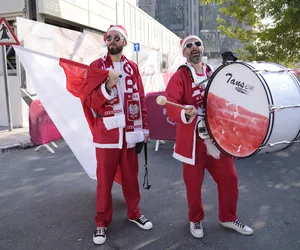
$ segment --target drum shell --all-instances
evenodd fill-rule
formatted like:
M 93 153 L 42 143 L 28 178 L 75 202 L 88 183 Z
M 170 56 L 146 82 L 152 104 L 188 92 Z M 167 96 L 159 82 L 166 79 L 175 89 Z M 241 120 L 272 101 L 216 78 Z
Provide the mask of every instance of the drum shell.
M 262 109 L 262 114 L 268 118 L 268 127 L 261 143 L 257 148 L 247 155 L 239 156 L 225 150 L 216 137 L 210 125 L 209 114 L 206 113 L 205 119 L 209 135 L 214 141 L 219 150 L 230 157 L 239 158 L 245 158 L 259 153 L 274 152 L 282 150 L 292 145 L 294 140 L 298 140 L 300 128 L 300 116 L 297 116 L 298 108 L 278 109 L 271 113 L 268 106 L 287 106 L 300 104 L 300 93 L 299 80 L 286 68 L 278 64 L 262 62 L 258 63 L 246 63 L 236 62 L 218 68 L 214 73 L 211 78 L 206 89 L 204 104 L 205 111 L 209 112 L 209 104 L 208 97 L 211 92 L 216 92 L 226 98 L 226 87 L 224 84 L 228 78 L 228 72 L 233 72 L 237 74 L 240 79 L 244 80 L 245 84 L 256 82 L 256 86 L 259 90 L 257 95 L 257 99 L 253 105 L 257 105 L 257 102 L 261 102 L 261 108 L 257 107 L 254 110 Z M 222 89 L 219 91 L 215 89 L 220 88 Z M 244 136 L 246 141 L 248 139 Z

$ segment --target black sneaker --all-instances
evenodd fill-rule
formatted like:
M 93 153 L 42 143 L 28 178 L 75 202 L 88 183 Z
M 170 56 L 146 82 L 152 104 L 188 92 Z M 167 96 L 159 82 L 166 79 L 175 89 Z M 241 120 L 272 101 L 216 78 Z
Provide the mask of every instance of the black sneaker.
M 106 240 L 107 227 L 106 229 L 106 227 L 97 227 L 93 235 L 93 240 L 94 244 L 101 245 L 99 244 L 103 244 Z
M 139 219 L 135 220 L 133 220 L 129 219 L 129 221 L 136 223 L 139 227 L 145 230 L 149 230 L 152 229 L 153 225 L 149 220 L 144 217 L 144 215 L 142 215 Z

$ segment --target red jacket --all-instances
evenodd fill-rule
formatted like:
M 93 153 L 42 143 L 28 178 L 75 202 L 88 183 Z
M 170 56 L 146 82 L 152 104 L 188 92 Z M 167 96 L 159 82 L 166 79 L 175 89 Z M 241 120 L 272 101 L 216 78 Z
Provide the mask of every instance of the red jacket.
M 101 89 L 101 85 L 105 83 L 107 77 L 100 82 L 95 82 L 95 78 L 93 76 L 87 77 L 87 81 L 82 91 L 84 94 L 84 107 L 90 109 L 90 112 L 93 116 L 93 121 L 91 122 L 93 125 L 93 141 L 96 147 L 107 148 L 118 148 L 119 140 L 122 140 L 124 138 L 120 138 L 123 128 L 118 128 L 107 130 L 105 126 L 101 117 L 97 116 L 103 114 L 103 108 L 108 100 L 104 95 Z M 133 70 L 133 78 L 137 85 L 140 97 L 143 126 L 143 129 L 148 129 L 147 124 L 147 115 L 145 103 L 144 99 L 145 95 L 144 93 L 144 89 L 138 67 L 134 62 L 130 61 L 129 62 Z M 108 56 L 98 59 L 91 63 L 91 66 L 105 70 L 109 70 L 113 68 L 113 64 L 109 55 Z M 126 57 L 122 57 L 123 59 Z
M 173 157 L 185 163 L 193 165 L 195 164 L 196 131 L 197 117 L 193 119 L 188 121 L 186 118 L 184 110 L 176 106 L 166 105 L 168 115 L 172 121 L 176 122 L 176 140 Z M 169 82 L 166 89 L 166 96 L 169 101 L 179 104 L 184 105 L 193 105 L 196 109 L 198 108 L 192 96 L 192 87 L 193 79 L 191 76 L 187 67 L 181 67 L 178 71 L 174 73 Z M 200 140 L 200 144 L 198 144 L 203 150 L 203 152 L 206 151 L 206 148 L 203 140 Z M 209 74 L 206 72 L 206 76 Z

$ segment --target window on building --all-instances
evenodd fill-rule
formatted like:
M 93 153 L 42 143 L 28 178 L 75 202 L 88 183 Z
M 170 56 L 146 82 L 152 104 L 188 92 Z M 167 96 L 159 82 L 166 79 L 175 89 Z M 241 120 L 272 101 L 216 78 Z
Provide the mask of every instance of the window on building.
M 80 26 L 72 23 L 73 22 L 63 22 L 59 20 L 56 20 L 45 18 L 45 23 L 47 24 L 56 26 L 68 29 L 77 31 L 81 32 L 83 31 L 83 27 Z
M 16 55 L 14 50 L 12 46 L 6 46 L 7 65 L 8 75 L 15 75 L 17 74 L 16 65 Z M 15 32 L 15 20 L 8 20 L 9 25 L 10 25 L 14 32 Z

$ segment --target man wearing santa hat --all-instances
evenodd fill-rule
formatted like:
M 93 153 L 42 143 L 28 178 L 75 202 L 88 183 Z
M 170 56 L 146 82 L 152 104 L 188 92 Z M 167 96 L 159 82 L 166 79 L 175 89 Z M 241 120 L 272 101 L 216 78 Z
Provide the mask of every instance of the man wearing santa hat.
M 122 189 L 127 205 L 127 216 L 129 220 L 145 230 L 149 230 L 153 227 L 152 223 L 141 214 L 139 205 L 140 197 L 138 178 L 138 160 L 135 146 L 138 143 L 148 140 L 149 134 L 146 121 L 146 108 L 144 102 L 144 90 L 140 74 L 137 65 L 122 55 L 123 49 L 127 44 L 127 33 L 124 27 L 120 25 L 111 25 L 104 36 L 104 40 L 106 44 L 108 52 L 104 57 L 92 62 L 91 66 L 110 71 L 108 77 L 102 82 L 95 82 L 95 77 L 91 77 L 87 76 L 87 83 L 84 90 L 85 96 L 84 103 L 84 107 L 88 107 L 94 117 L 92 117 L 93 129 L 93 140 L 96 148 L 97 168 L 96 214 L 95 219 L 96 225 L 96 229 L 93 235 L 93 242 L 96 244 L 102 244 L 106 241 L 107 229 L 111 222 L 113 213 L 111 189 L 115 178 L 118 166 L 120 167 L 121 177 Z
M 219 152 L 217 148 L 213 145 L 212 141 L 205 133 L 200 132 L 205 130 L 203 110 L 203 99 L 205 87 L 205 81 L 212 73 L 212 68 L 202 62 L 202 57 L 204 49 L 203 43 L 198 36 L 192 35 L 180 41 L 183 55 L 187 60 L 186 64 L 180 67 L 171 78 L 166 89 L 166 96 L 169 101 L 186 106 L 188 109 L 186 110 L 176 106 L 166 105 L 167 111 L 171 120 L 177 123 L 176 128 L 176 141 L 173 156 L 183 163 L 183 176 L 186 188 L 187 199 L 189 212 L 188 214 L 190 222 L 190 231 L 193 236 L 197 238 L 202 238 L 204 234 L 202 223 L 204 216 L 201 191 L 205 168 L 211 174 L 218 187 L 219 215 L 220 224 L 224 227 L 232 229 L 244 235 L 251 235 L 253 230 L 239 221 L 236 212 L 238 197 L 238 177 L 234 165 L 233 160 Z

